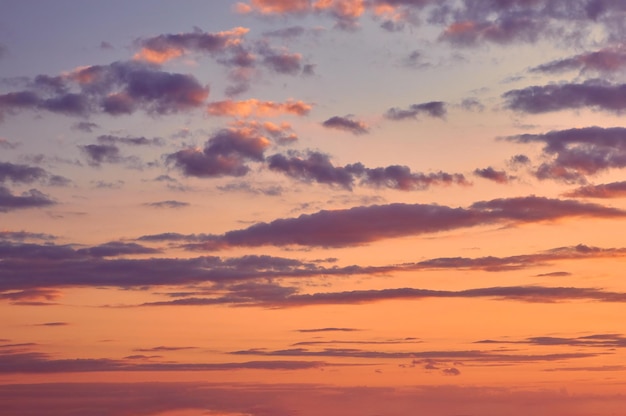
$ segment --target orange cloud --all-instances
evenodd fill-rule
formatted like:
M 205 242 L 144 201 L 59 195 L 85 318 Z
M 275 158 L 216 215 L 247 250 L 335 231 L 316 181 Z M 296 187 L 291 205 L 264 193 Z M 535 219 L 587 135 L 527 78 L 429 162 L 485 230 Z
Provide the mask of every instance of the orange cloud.
M 230 30 L 213 33 L 204 33 L 199 31 L 191 33 L 173 34 L 162 35 L 146 39 L 141 42 L 142 49 L 132 57 L 137 60 L 160 64 L 181 56 L 190 51 L 198 52 L 215 53 L 223 52 L 229 48 L 242 44 L 242 37 L 250 30 L 243 27 L 236 27 Z
M 235 10 L 240 13 L 248 13 L 252 11 L 256 11 L 263 14 L 286 13 L 292 13 L 305 12 L 310 8 L 308 0 L 251 0 L 250 4 L 240 3 L 237 4 Z
M 255 99 L 247 99 L 249 100 L 238 101 L 228 100 L 211 103 L 206 107 L 209 114 L 219 116 L 234 116 L 245 117 L 254 116 L 267 117 L 276 116 L 284 114 L 291 114 L 301 116 L 308 114 L 312 107 L 311 105 L 300 101 L 289 100 L 283 103 L 279 103 L 271 101 L 262 101 Z
M 365 11 L 365 6 L 363 0 L 319 0 L 312 6 L 317 10 L 330 10 L 338 16 L 342 18 L 350 18 L 352 19 L 360 17 Z

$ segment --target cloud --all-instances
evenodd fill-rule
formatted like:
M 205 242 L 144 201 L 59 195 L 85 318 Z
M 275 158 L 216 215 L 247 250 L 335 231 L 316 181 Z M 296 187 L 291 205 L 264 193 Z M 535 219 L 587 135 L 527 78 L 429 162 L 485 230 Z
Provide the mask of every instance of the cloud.
M 477 343 L 502 344 L 522 344 L 540 346 L 563 346 L 591 348 L 626 348 L 626 338 L 620 334 L 596 334 L 571 338 L 563 337 L 544 336 L 527 338 L 522 340 L 485 340 L 477 341 Z
M 612 84 L 602 81 L 593 80 L 580 84 L 566 83 L 541 86 L 532 86 L 521 89 L 509 91 L 503 94 L 506 107 L 516 111 L 535 114 L 571 109 L 590 108 L 612 112 L 620 114 L 626 109 L 626 84 Z
M 543 32 L 546 23 L 545 22 L 527 15 L 521 14 L 516 14 L 500 15 L 499 19 L 490 21 L 480 21 L 470 20 L 458 21 L 450 24 L 440 36 L 440 40 L 448 42 L 458 46 L 471 46 L 485 42 L 491 42 L 499 44 L 507 44 L 518 41 L 533 43 L 539 38 L 539 34 Z
M 53 241 L 58 237 L 50 234 L 40 233 L 35 233 L 23 231 L 16 231 L 0 230 L 0 240 L 8 240 L 19 241 L 32 240 Z
M 38 76 L 32 84 L 32 90 L 13 92 L 0 95 L 0 114 L 11 114 L 20 110 L 42 110 L 69 115 L 80 116 L 103 113 L 115 116 L 133 113 L 140 109 L 154 115 L 160 115 L 192 110 L 202 105 L 209 94 L 209 88 L 201 85 L 193 76 L 177 73 L 163 72 L 155 66 L 135 61 L 119 61 L 108 65 L 96 65 L 78 68 L 68 73 L 56 77 Z M 53 79 L 55 88 L 49 87 Z
M 267 31 L 263 33 L 263 36 L 270 37 L 276 37 L 284 39 L 291 39 L 299 37 L 303 35 L 306 31 L 305 27 L 299 26 L 292 26 L 288 27 L 271 31 Z
M 321 305 L 358 305 L 386 301 L 411 300 L 415 301 L 425 299 L 439 298 L 456 299 L 468 299 L 477 298 L 504 301 L 511 301 L 535 303 L 549 303 L 582 301 L 626 303 L 626 293 L 609 291 L 595 288 L 528 286 L 509 286 L 507 287 L 488 287 L 453 291 L 410 288 L 397 288 L 374 290 L 359 290 L 339 292 L 322 292 L 307 294 L 300 294 L 293 290 L 277 290 L 260 297 L 243 292 L 238 294 L 236 289 L 222 296 L 204 297 L 188 297 L 180 299 L 164 301 L 146 302 L 139 306 L 204 306 L 226 304 L 257 307 L 278 308 L 303 307 Z M 408 352 L 406 357 L 412 356 Z M 399 358 L 404 356 L 395 356 Z
M 18 209 L 37 208 L 51 206 L 56 204 L 56 202 L 48 196 L 41 192 L 35 189 L 33 189 L 26 191 L 19 195 L 12 194 L 10 190 L 4 186 L 0 186 L 0 212 L 6 212 Z
M 358 18 L 365 12 L 367 4 L 362 0 L 317 0 L 313 2 L 306 0 L 287 1 L 279 0 L 252 0 L 248 3 L 237 3 L 237 11 L 244 14 L 251 13 L 257 13 L 263 15 L 273 15 L 277 14 L 282 15 L 290 14 L 295 15 L 301 15 L 314 13 L 327 15 L 334 19 L 336 27 L 341 29 L 348 30 L 354 29 L 357 25 Z
M 327 348 L 320 350 L 313 350 L 302 348 L 290 348 L 292 349 L 275 350 L 255 349 L 235 351 L 230 354 L 237 355 L 280 356 L 299 357 L 340 357 L 382 359 L 419 359 L 462 360 L 466 362 L 522 363 L 527 362 L 548 362 L 571 359 L 594 357 L 596 354 L 586 353 L 535 354 L 509 354 L 499 351 L 463 350 L 457 351 L 418 351 L 402 352 L 372 351 L 359 349 L 337 348 Z
M 347 167 L 336 167 L 332 165 L 327 155 L 316 152 L 310 152 L 306 159 L 294 155 L 290 157 L 280 154 L 276 154 L 268 157 L 267 160 L 269 169 L 274 171 L 283 173 L 290 177 L 305 181 L 313 181 L 330 185 L 336 185 L 351 190 L 354 178 L 352 174 Z
M 605 48 L 597 51 L 583 53 L 567 58 L 556 60 L 531 68 L 530 72 L 555 73 L 559 73 L 572 70 L 578 70 L 583 73 L 591 71 L 596 71 L 605 74 L 609 74 L 618 72 L 626 67 L 626 49 L 622 46 Z
M 564 196 L 571 197 L 594 198 L 617 198 L 626 197 L 626 181 L 619 182 L 615 182 L 606 184 L 594 185 L 586 185 L 565 193 Z
M 506 140 L 521 143 L 531 143 L 536 142 L 545 144 L 542 152 L 551 159 L 539 166 L 534 175 L 540 179 L 556 179 L 568 182 L 586 182 L 585 175 L 592 175 L 613 168 L 621 168 L 626 167 L 626 128 L 618 127 L 609 128 L 595 127 L 586 127 L 552 131 L 541 134 L 525 134 L 507 137 Z
M 319 361 L 253 361 L 234 363 L 188 363 L 124 360 L 118 360 L 105 358 L 57 359 L 52 358 L 47 354 L 36 352 L 20 352 L 0 354 L 0 366 L 5 374 L 24 373 L 109 372 L 116 371 L 157 371 L 161 372 L 170 371 L 229 371 L 246 369 L 269 370 L 300 370 L 333 366 Z
M 0 162 L 0 184 L 9 181 L 16 183 L 20 183 L 27 184 L 43 180 L 49 176 L 47 172 L 42 168 L 19 164 L 15 164 L 8 162 Z
M 329 128 L 347 131 L 357 135 L 369 133 L 369 127 L 363 122 L 357 120 L 353 120 L 350 116 L 343 117 L 335 116 L 328 119 L 322 123 L 323 126 Z
M 529 403 L 534 404 L 546 414 L 585 414 L 600 409 L 617 414 L 624 408 L 624 395 L 601 392 L 597 393 L 564 392 L 556 388 L 528 389 L 509 389 L 476 385 L 472 386 L 436 385 L 405 386 L 401 388 L 327 385 L 307 383 L 278 384 L 183 382 L 72 382 L 4 384 L 0 388 L 0 400 L 13 416 L 47 415 L 52 416 L 78 416 L 84 413 L 84 409 L 106 409 L 106 415 L 129 414 L 144 416 L 175 414 L 210 413 L 228 416 L 288 416 L 295 412 L 302 416 L 315 416 L 321 412 L 329 416 L 356 414 L 402 414 L 408 409 L 418 409 L 426 415 L 458 415 L 461 407 L 464 414 L 485 414 L 485 403 L 489 403 L 488 414 L 506 414 L 512 416 L 523 416 L 528 414 Z
M 329 332 L 349 332 L 360 331 L 360 329 L 352 328 L 345 328 L 331 327 L 328 327 L 324 328 L 320 328 L 304 329 L 300 329 L 296 330 L 299 332 L 306 333 Z
M 258 47 L 258 51 L 262 58 L 262 64 L 274 72 L 282 74 L 296 75 L 302 72 L 302 55 L 298 53 L 291 53 L 285 50 L 277 50 L 268 46 Z
M 85 255 L 93 257 L 114 257 L 126 255 L 153 254 L 160 253 L 160 250 L 142 246 L 142 245 L 135 243 L 130 243 L 114 241 L 95 246 L 93 247 L 76 250 L 76 254 L 79 256 Z
M 226 192 L 243 192 L 255 195 L 278 196 L 282 194 L 284 190 L 281 186 L 255 186 L 248 182 L 237 182 L 216 187 L 220 190 Z
M 72 127 L 77 130 L 89 133 L 93 132 L 95 129 L 99 128 L 99 125 L 95 123 L 91 122 L 82 121 L 74 124 Z
M 394 165 L 376 168 L 367 168 L 360 163 L 350 164 L 342 167 L 333 165 L 328 156 L 322 153 L 310 151 L 305 157 L 295 153 L 288 156 L 276 154 L 267 158 L 269 169 L 275 171 L 283 173 L 290 177 L 304 181 L 311 181 L 331 185 L 336 185 L 351 191 L 353 187 L 355 180 L 360 179 L 360 184 L 375 187 L 383 187 L 406 191 L 426 189 L 432 185 L 469 184 L 462 174 L 451 174 L 443 172 L 425 174 L 417 172 L 411 172 L 410 168 L 406 166 Z
M 612 248 L 606 249 L 579 244 L 575 246 L 560 247 L 537 253 L 504 257 L 498 257 L 492 256 L 475 258 L 453 257 L 447 257 L 435 258 L 421 261 L 415 264 L 416 267 L 429 269 L 450 269 L 457 270 L 461 269 L 480 270 L 495 272 L 528 268 L 547 265 L 554 261 L 599 258 L 621 257 L 626 255 L 626 249 L 616 249 Z M 553 273 L 549 273 L 544 275 L 556 275 Z
M 165 34 L 145 39 L 138 40 L 137 43 L 141 49 L 134 57 L 136 59 L 146 61 L 153 63 L 162 63 L 181 56 L 189 52 L 204 53 L 212 55 L 219 55 L 235 51 L 236 53 L 243 40 L 243 36 L 249 32 L 249 28 L 237 27 L 230 30 L 214 33 L 209 33 L 203 32 L 199 29 L 192 33 L 170 34 Z
M 274 283 L 262 283 L 274 278 L 293 278 L 302 279 L 316 277 L 373 276 L 399 272 L 414 272 L 420 270 L 479 270 L 497 272 L 549 265 L 553 262 L 601 258 L 620 258 L 626 255 L 626 249 L 600 248 L 581 245 L 557 248 L 537 253 L 502 257 L 486 257 L 472 258 L 450 257 L 434 258 L 411 263 L 377 266 L 362 266 L 356 265 L 324 267 L 315 261 L 309 262 L 288 258 L 250 255 L 232 258 L 207 257 L 183 258 L 131 258 L 138 255 L 156 255 L 160 251 L 136 243 L 112 242 L 90 247 L 75 248 L 69 245 L 41 244 L 5 241 L 0 243 L 0 255 L 3 259 L 3 267 L 0 272 L 0 297 L 10 300 L 54 299 L 58 294 L 45 292 L 57 287 L 109 287 L 128 288 L 177 285 L 209 284 L 187 293 L 175 292 L 166 295 L 182 299 L 162 303 L 167 305 L 246 304 L 271 304 L 291 299 L 298 291 L 292 287 L 284 287 Z M 196 248 L 216 239 L 216 236 L 198 235 L 163 234 L 141 237 L 142 242 L 186 242 Z M 427 291 L 420 294 L 427 296 L 455 297 L 454 294 L 443 295 Z M 338 331 L 346 328 L 329 327 L 317 330 Z
M 482 169 L 475 169 L 473 173 L 477 176 L 502 184 L 509 182 L 515 178 L 514 176 L 510 176 L 504 171 L 498 171 L 490 166 Z
M 440 101 L 429 102 L 420 104 L 413 104 L 406 110 L 395 108 L 391 108 L 385 113 L 385 117 L 391 120 L 402 120 L 410 118 L 415 119 L 418 115 L 425 114 L 432 117 L 441 118 L 445 118 L 446 112 L 445 103 Z
M 139 146 L 152 145 L 159 146 L 163 145 L 163 139 L 157 138 L 148 139 L 142 136 L 140 137 L 123 137 L 112 135 L 101 135 L 97 137 L 97 142 L 107 145 L 123 144 L 128 145 Z
M 113 145 L 108 145 L 88 144 L 90 145 L 78 146 L 85 154 L 88 158 L 89 164 L 93 166 L 98 166 L 102 163 L 119 163 L 124 160 L 121 155 L 118 147 Z
M 476 202 L 468 208 L 456 208 L 432 204 L 407 204 L 397 203 L 386 205 L 361 206 L 348 209 L 326 210 L 294 218 L 278 219 L 268 223 L 258 223 L 242 230 L 229 231 L 220 236 L 215 236 L 203 244 L 205 249 L 212 250 L 229 247 L 249 247 L 270 245 L 279 246 L 288 246 L 292 245 L 326 247 L 339 247 L 356 246 L 390 238 L 439 232 L 468 227 L 497 224 L 518 224 L 542 222 L 575 217 L 608 218 L 618 218 L 626 216 L 625 211 L 595 204 L 533 196 L 528 197 L 506 198 Z
M 233 127 L 221 130 L 206 142 L 204 149 L 192 148 L 187 148 L 166 156 L 166 161 L 180 169 L 185 176 L 203 177 L 242 176 L 248 173 L 249 169 L 245 162 L 249 160 L 260 162 L 264 160 L 264 152 L 271 143 L 258 129 L 249 125 L 244 127 Z
M 208 104 L 207 111 L 210 115 L 219 116 L 244 117 L 256 116 L 257 117 L 273 117 L 285 115 L 290 115 L 303 116 L 308 114 L 312 108 L 312 105 L 301 101 L 297 101 L 289 100 L 283 103 L 279 103 L 271 101 L 262 101 L 255 99 L 247 99 L 249 100 L 239 101 L 228 100 L 215 102 Z
M 166 201 L 161 201 L 143 204 L 146 206 L 157 208 L 165 208 L 174 209 L 186 207 L 190 205 L 189 203 L 180 201 L 172 200 L 164 200 Z

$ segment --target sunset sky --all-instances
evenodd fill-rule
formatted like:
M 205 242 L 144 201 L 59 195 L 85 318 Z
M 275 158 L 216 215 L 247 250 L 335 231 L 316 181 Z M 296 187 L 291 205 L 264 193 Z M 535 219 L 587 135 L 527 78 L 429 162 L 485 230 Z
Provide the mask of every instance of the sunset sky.
M 0 411 L 1 415 L 277 416 L 581 416 L 626 414 L 626 86 L 626 0 L 108 0 L 0 0 Z

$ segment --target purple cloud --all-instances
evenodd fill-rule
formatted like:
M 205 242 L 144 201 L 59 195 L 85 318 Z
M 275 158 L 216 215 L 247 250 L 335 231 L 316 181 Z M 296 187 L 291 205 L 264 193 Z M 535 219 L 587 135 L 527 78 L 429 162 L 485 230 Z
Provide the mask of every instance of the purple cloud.
M 331 185 L 336 185 L 348 190 L 352 190 L 355 180 L 360 179 L 360 184 L 369 186 L 382 187 L 406 191 L 427 189 L 430 185 L 448 185 L 452 184 L 469 185 L 462 174 L 451 174 L 443 172 L 431 173 L 426 174 L 412 171 L 406 166 L 395 165 L 377 168 L 367 168 L 360 163 L 350 164 L 343 167 L 334 166 L 327 155 L 317 152 L 310 152 L 304 157 L 294 153 L 289 157 L 281 154 L 271 155 L 267 160 L 269 169 L 275 171 L 283 173 L 292 178 L 307 182 L 311 181 Z
M 32 90 L 19 91 L 0 95 L 0 114 L 6 113 L 10 114 L 20 110 L 44 110 L 68 115 L 85 116 L 102 112 L 111 115 L 130 114 L 140 109 L 152 114 L 167 114 L 191 110 L 202 105 L 209 93 L 208 88 L 203 86 L 191 75 L 160 71 L 156 66 L 134 61 L 119 61 L 108 65 L 95 65 L 77 69 L 61 77 L 38 76 L 32 84 Z
M 237 127 L 221 130 L 207 141 L 203 150 L 195 148 L 187 148 L 167 156 L 166 160 L 181 170 L 186 176 L 205 177 L 234 176 L 243 176 L 250 170 L 245 161 L 250 160 L 259 162 L 264 160 L 264 152 L 271 143 L 258 130 Z
M 280 219 L 267 223 L 259 223 L 242 230 L 230 231 L 220 236 L 215 236 L 200 245 L 209 250 L 231 247 L 260 246 L 266 245 L 283 246 L 293 245 L 327 247 L 343 247 L 360 245 L 387 238 L 438 232 L 481 225 L 515 223 L 521 224 L 555 220 L 573 217 L 617 218 L 626 216 L 626 212 L 621 210 L 588 203 L 582 203 L 575 200 L 562 200 L 531 196 L 515 198 L 506 198 L 477 202 L 466 208 L 455 208 L 439 205 L 417 204 L 397 204 L 364 206 L 347 209 L 322 211 L 294 218 Z
M 506 140 L 522 143 L 531 143 L 536 142 L 545 144 L 543 151 L 545 155 L 551 159 L 538 167 L 535 173 L 538 179 L 556 179 L 568 182 L 585 182 L 585 175 L 592 175 L 613 168 L 626 168 L 626 128 L 618 127 L 609 128 L 595 127 L 587 127 L 556 131 L 540 134 L 526 134 L 507 137 Z
M 502 184 L 509 182 L 515 178 L 514 176 L 510 176 L 504 171 L 498 171 L 490 166 L 482 169 L 474 169 L 474 175 Z
M 626 48 L 621 47 L 609 47 L 596 51 L 583 53 L 571 57 L 552 61 L 530 69 L 531 72 L 557 73 L 573 70 L 579 70 L 582 72 L 595 71 L 606 74 L 615 73 L 626 68 Z
M 606 184 L 594 185 L 586 185 L 565 193 L 564 196 L 571 197 L 594 198 L 615 198 L 626 197 L 626 181 L 620 181 Z
M 434 101 L 420 104 L 413 104 L 406 110 L 395 108 L 391 108 L 385 113 L 385 117 L 391 120 L 415 119 L 418 115 L 425 114 L 431 117 L 444 118 L 447 112 L 445 103 L 440 101 Z
M 598 81 L 588 81 L 581 84 L 575 84 L 569 83 L 527 87 L 523 89 L 509 91 L 503 94 L 506 106 L 513 110 L 533 114 L 572 109 L 578 109 L 587 107 L 611 112 L 620 113 L 626 109 L 626 84 L 614 84 Z
M 56 202 L 46 195 L 35 189 L 33 189 L 26 191 L 19 195 L 12 194 L 10 190 L 4 186 L 0 186 L 0 212 L 7 212 L 11 210 L 31 208 L 37 208 L 50 206 L 56 204 Z
M 322 123 L 323 126 L 328 128 L 342 130 L 350 132 L 356 135 L 359 135 L 369 133 L 369 127 L 363 122 L 357 120 L 353 120 L 350 116 L 343 117 L 335 116 L 328 119 Z

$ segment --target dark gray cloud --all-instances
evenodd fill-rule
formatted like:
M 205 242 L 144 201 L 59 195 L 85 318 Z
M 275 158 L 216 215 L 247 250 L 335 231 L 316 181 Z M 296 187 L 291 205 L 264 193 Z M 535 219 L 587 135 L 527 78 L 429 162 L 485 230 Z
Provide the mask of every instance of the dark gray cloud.
M 444 118 L 447 112 L 445 103 L 440 101 L 434 101 L 418 104 L 413 104 L 407 109 L 391 108 L 385 113 L 385 117 L 392 120 L 414 119 L 423 114 L 433 117 L 440 118 Z
M 572 109 L 589 108 L 617 113 L 621 114 L 626 108 L 626 84 L 613 84 L 596 80 L 591 80 L 580 84 L 566 83 L 541 86 L 532 86 L 517 90 L 512 90 L 503 94 L 506 106 L 513 110 L 533 114 Z

